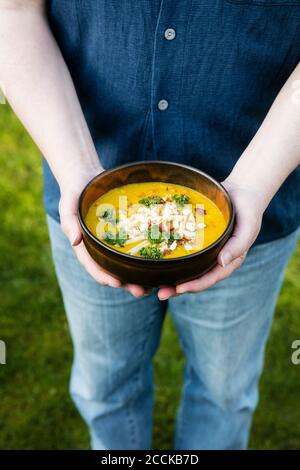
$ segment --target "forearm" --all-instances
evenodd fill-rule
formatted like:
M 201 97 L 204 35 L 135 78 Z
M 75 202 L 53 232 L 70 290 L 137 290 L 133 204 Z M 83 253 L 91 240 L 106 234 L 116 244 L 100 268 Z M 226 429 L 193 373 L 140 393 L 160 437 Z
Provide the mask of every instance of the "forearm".
M 300 101 L 295 99 L 295 90 L 292 86 L 295 80 L 300 80 L 300 64 L 299 64 L 281 90 L 269 111 L 263 123 L 257 133 L 236 164 L 229 178 L 231 181 L 238 181 L 252 189 L 259 191 L 262 197 L 262 203 L 265 209 L 288 175 L 297 167 L 300 162 Z
M 35 0 L 28 1 L 0 0 L 0 81 L 4 84 L 6 96 L 12 107 L 32 137 L 47 160 L 60 186 L 68 184 L 70 177 L 76 180 L 76 171 L 90 173 L 100 171 L 101 167 L 92 139 L 79 103 L 71 77 L 62 56 L 49 28 L 43 9 L 43 1 Z

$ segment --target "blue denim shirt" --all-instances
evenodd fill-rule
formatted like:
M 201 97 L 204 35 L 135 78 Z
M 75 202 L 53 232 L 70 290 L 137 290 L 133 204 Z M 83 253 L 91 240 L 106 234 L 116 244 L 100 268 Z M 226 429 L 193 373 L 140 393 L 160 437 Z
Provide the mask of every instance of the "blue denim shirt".
M 86 119 L 103 166 L 109 168 L 131 161 L 153 159 L 181 162 L 200 168 L 221 181 L 229 174 L 237 160 L 256 132 L 280 89 L 300 60 L 300 0 L 55 0 L 47 2 L 50 24 L 73 78 Z M 298 227 L 300 219 L 300 167 L 288 177 L 272 201 L 265 214 L 257 244 L 284 236 Z M 46 162 L 44 162 L 44 201 L 47 212 L 58 220 L 59 188 Z

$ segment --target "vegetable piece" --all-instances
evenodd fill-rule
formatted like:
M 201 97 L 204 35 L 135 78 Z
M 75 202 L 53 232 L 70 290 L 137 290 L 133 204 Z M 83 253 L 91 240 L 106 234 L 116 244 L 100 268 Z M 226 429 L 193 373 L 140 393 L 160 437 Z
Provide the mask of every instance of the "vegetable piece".
M 114 210 L 110 208 L 104 210 L 104 212 L 99 216 L 103 219 L 108 222 L 115 222 L 115 217 Z
M 189 196 L 188 196 L 185 194 L 174 194 L 172 197 L 173 200 L 179 205 L 183 207 L 183 206 L 189 202 Z
M 136 255 L 140 250 L 149 245 L 149 241 L 148 240 L 144 240 L 144 241 L 133 247 L 130 250 L 129 249 L 127 253 L 131 255 Z
M 130 238 L 126 240 L 125 245 L 129 245 L 133 243 L 137 243 L 136 242 L 144 240 L 144 236 L 142 235 L 135 237 L 130 239 Z
M 155 246 L 151 245 L 153 246 L 145 247 L 141 248 L 140 252 L 139 252 L 141 256 L 147 259 L 159 259 L 162 257 L 162 253 L 160 249 L 159 249 Z
M 146 207 L 150 207 L 153 204 L 159 204 L 161 201 L 161 197 L 156 195 L 152 195 L 152 196 L 147 197 L 139 200 L 139 203 L 145 205 Z
M 153 225 L 149 227 L 147 231 L 147 239 L 153 243 L 158 244 L 162 242 L 163 240 L 163 238 L 158 225 Z
M 164 240 L 166 240 L 170 243 L 174 242 L 175 240 L 179 240 L 183 237 L 178 233 L 173 231 L 170 231 L 170 233 L 166 232 L 163 232 L 162 236 Z
M 115 245 L 124 246 L 124 245 L 126 241 L 127 237 L 125 232 L 120 230 L 120 231 L 115 234 L 109 231 L 107 231 L 104 237 L 104 241 L 109 244 L 111 245 Z
M 204 209 L 200 207 L 196 207 L 196 210 L 195 208 L 196 213 L 200 214 L 201 215 L 206 215 L 207 213 L 206 209 Z

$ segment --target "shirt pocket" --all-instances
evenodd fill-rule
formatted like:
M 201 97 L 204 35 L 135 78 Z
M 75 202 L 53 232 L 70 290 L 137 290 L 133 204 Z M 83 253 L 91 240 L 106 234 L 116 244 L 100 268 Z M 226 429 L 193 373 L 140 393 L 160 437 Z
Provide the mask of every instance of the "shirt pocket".
M 228 3 L 235 5 L 256 6 L 269 6 L 267 7 L 276 6 L 300 6 L 300 0 L 224 0 Z

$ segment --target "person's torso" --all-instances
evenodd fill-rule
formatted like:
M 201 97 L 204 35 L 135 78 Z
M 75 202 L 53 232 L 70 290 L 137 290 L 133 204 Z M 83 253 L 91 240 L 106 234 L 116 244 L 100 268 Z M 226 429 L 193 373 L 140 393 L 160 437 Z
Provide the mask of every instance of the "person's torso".
M 202 169 L 221 181 L 229 174 L 235 163 L 256 132 L 280 89 L 300 60 L 300 0 L 138 0 L 52 0 L 47 3 L 50 24 L 73 78 L 82 107 L 104 168 L 110 168 L 129 161 L 155 159 L 182 162 Z M 300 172 L 296 169 L 284 184 L 267 209 L 258 243 L 282 236 L 298 226 L 300 214 Z M 51 215 L 56 216 L 59 192 L 49 168 L 45 164 L 45 207 Z

